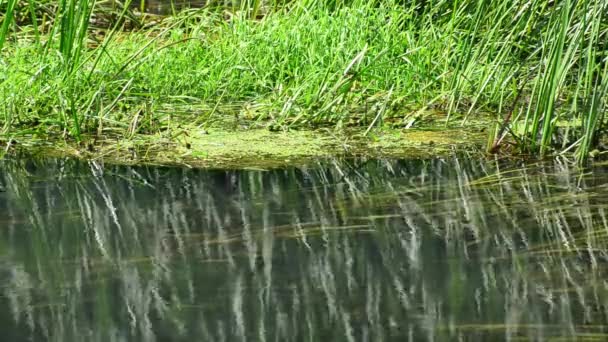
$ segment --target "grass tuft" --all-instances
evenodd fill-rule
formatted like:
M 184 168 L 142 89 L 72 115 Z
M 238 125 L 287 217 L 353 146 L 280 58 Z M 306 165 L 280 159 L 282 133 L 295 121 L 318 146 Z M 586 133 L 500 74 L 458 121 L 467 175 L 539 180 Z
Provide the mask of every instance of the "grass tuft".
M 106 129 L 123 129 L 126 137 L 132 135 L 134 121 L 141 133 L 162 130 L 168 121 L 207 122 L 237 115 L 271 127 L 362 126 L 370 129 L 384 125 L 410 128 L 423 123 L 428 110 L 443 112 L 446 120 L 467 120 L 490 113 L 500 125 L 488 146 L 495 152 L 508 142 L 514 142 L 522 152 L 544 156 L 558 152 L 574 152 L 580 163 L 601 144 L 608 96 L 607 66 L 608 54 L 608 3 L 598 0 L 562 1 L 521 0 L 499 1 L 439 1 L 359 0 L 343 1 L 317 0 L 271 1 L 251 0 L 227 7 L 216 4 L 180 12 L 170 17 L 151 19 L 131 13 L 130 6 L 80 0 L 62 0 L 56 5 L 44 1 L 23 3 L 11 0 L 0 2 L 3 15 L 0 36 L 0 82 L 0 118 L 6 131 L 24 127 L 57 132 L 78 139 L 83 132 L 103 134 Z

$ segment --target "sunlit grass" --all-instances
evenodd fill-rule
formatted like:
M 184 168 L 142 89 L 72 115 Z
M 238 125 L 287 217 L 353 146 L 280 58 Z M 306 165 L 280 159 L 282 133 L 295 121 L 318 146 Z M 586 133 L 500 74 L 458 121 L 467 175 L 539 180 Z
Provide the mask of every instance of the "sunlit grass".
M 6 131 L 31 127 L 46 135 L 50 131 L 79 139 L 82 132 L 104 133 L 104 129 L 122 129 L 125 135 L 162 130 L 167 120 L 207 122 L 223 116 L 239 116 L 272 127 L 363 126 L 369 130 L 387 124 L 415 128 L 429 107 L 445 113 L 445 120 L 464 120 L 489 113 L 502 128 L 493 151 L 511 140 L 524 152 L 543 156 L 561 151 L 574 152 L 582 163 L 602 138 L 608 92 L 608 23 L 606 2 L 597 0 L 573 1 L 441 1 L 429 4 L 425 1 L 298 1 L 282 2 L 244 1 L 238 6 L 214 6 L 181 12 L 161 22 L 132 31 L 126 20 L 137 20 L 127 4 L 123 7 L 81 0 L 63 0 L 56 4 L 7 0 L 0 3 L 4 13 L 0 30 L 0 91 L 7 95 L 0 99 L 0 118 Z M 563 132 L 558 123 L 564 121 L 580 122 Z M 110 23 L 103 30 L 98 22 Z M 17 27 L 12 15 L 17 9 Z

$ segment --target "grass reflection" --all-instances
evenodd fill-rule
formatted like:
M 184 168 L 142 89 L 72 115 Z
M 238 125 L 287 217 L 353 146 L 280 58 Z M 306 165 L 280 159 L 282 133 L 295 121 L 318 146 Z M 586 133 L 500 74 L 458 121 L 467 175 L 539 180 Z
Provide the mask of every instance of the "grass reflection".
M 0 194 L 0 273 L 3 311 L 0 329 L 16 341 L 29 338 L 57 341 L 192 340 L 444 340 L 461 338 L 468 340 L 508 339 L 539 340 L 554 338 L 603 340 L 606 336 L 608 223 L 606 216 L 606 172 L 601 166 L 586 174 L 558 161 L 514 167 L 512 163 L 471 159 L 461 156 L 448 159 L 403 161 L 387 160 L 328 161 L 306 167 L 266 171 L 204 171 L 163 168 L 106 167 L 67 160 L 1 161 Z

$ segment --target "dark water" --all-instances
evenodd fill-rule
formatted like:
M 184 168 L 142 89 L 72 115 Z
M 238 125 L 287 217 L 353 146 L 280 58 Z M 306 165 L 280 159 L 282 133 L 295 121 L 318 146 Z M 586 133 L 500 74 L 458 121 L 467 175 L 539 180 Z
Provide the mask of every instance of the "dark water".
M 143 9 L 145 12 L 157 14 L 170 14 L 184 9 L 193 8 L 199 8 L 205 6 L 206 4 L 215 5 L 221 5 L 230 3 L 234 0 L 227 1 L 229 0 L 136 0 L 132 2 L 131 6 L 138 9 Z
M 605 341 L 608 337 L 608 216 L 608 173 L 601 166 L 585 174 L 559 163 L 520 167 L 464 157 L 444 159 L 408 161 L 332 161 L 303 168 L 268 171 L 204 171 L 163 168 L 104 167 L 67 160 L 0 160 L 0 329 L 3 341 L 468 341 L 578 339 Z

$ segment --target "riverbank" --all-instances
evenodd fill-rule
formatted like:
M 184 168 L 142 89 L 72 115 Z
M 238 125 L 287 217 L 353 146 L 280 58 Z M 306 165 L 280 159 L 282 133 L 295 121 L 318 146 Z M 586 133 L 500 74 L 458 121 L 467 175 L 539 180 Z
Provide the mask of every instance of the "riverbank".
M 545 156 L 565 151 L 584 161 L 604 135 L 608 92 L 608 24 L 603 14 L 608 5 L 595 1 L 564 2 L 554 6 L 541 2 L 499 1 L 429 5 L 422 1 L 404 5 L 397 1 L 384 1 L 336 3 L 332 1 L 253 2 L 261 7 L 209 8 L 187 11 L 149 23 L 135 21 L 131 11 L 118 9 L 106 22 L 87 1 L 63 0 L 51 9 L 24 8 L 11 24 L 7 2 L 0 39 L 0 99 L 0 123 L 6 142 L 18 136 L 29 136 L 62 146 L 65 153 L 90 145 L 94 151 L 114 155 L 112 144 L 137 150 L 140 146 L 172 146 L 176 149 L 145 147 L 185 163 L 179 156 L 217 150 L 212 145 L 193 151 L 179 149 L 181 145 L 196 146 L 197 142 L 176 143 L 171 139 L 192 140 L 175 127 L 189 127 L 184 131 L 195 136 L 217 123 L 234 119 L 255 122 L 260 131 L 233 128 L 215 135 L 226 135 L 226 142 L 216 142 L 228 156 L 240 138 L 251 148 L 258 138 L 274 140 L 266 131 L 289 131 L 293 156 L 279 156 L 288 160 L 320 154 L 299 151 L 295 146 L 311 145 L 310 150 L 340 150 L 342 132 L 356 131 L 355 137 L 374 130 L 424 129 L 427 112 L 440 113 L 442 123 L 458 124 L 466 133 L 471 123 L 487 113 L 494 113 L 486 121 L 486 141 L 509 141 L 517 147 L 512 152 Z M 565 134 L 556 128 L 563 120 L 571 123 Z M 374 150 L 374 140 L 360 140 Z M 253 154 L 273 154 L 263 149 Z M 328 145 L 317 146 L 318 141 L 328 141 Z M 299 140 L 309 136 L 310 144 Z
M 86 135 L 78 142 L 72 139 L 62 139 L 53 134 L 35 136 L 27 134 L 0 138 L 3 148 L 3 154 L 13 155 L 23 153 L 30 156 L 70 157 L 102 163 L 125 165 L 158 165 L 181 166 L 192 168 L 227 169 L 266 169 L 308 163 L 315 160 L 336 157 L 402 158 L 408 159 L 446 156 L 458 151 L 464 151 L 482 153 L 486 135 L 481 125 L 472 125 L 465 129 L 458 127 L 448 127 L 406 130 L 391 128 L 378 129 L 368 132 L 357 128 L 339 132 L 331 129 L 276 131 L 258 127 L 242 127 L 229 129 L 220 127 L 203 128 L 192 125 L 179 124 L 170 130 L 153 134 L 135 134 L 127 138 L 120 134 L 104 134 L 102 138 Z

